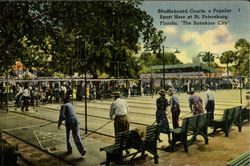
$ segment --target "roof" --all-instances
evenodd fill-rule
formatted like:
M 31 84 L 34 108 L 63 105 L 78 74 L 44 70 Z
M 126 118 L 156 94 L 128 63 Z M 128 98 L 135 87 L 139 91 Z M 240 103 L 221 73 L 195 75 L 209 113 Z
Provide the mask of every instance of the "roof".
M 179 64 L 169 65 L 165 65 L 165 70 L 167 70 L 167 72 L 171 72 L 171 70 L 182 70 L 184 69 L 190 71 L 190 70 L 193 71 L 201 70 L 199 71 L 209 72 L 209 66 L 206 65 L 202 63 L 188 63 L 186 64 Z M 152 66 L 152 70 L 161 70 L 163 69 L 163 65 L 154 65 L 156 66 Z M 217 73 L 222 71 L 216 70 L 215 69 L 211 67 L 210 70 L 210 72 L 215 72 Z

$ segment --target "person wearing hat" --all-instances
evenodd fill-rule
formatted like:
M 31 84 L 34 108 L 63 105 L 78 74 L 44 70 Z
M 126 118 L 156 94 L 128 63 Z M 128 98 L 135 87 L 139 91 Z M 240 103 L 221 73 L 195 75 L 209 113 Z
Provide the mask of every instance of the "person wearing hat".
M 189 100 L 188 98 L 190 108 L 192 113 L 193 113 L 193 115 L 201 114 L 204 113 L 203 107 L 202 104 L 202 100 L 199 96 L 195 94 L 194 89 L 195 88 L 191 88 L 191 90 L 187 93 L 190 94 Z
M 208 118 L 208 126 L 212 126 L 212 121 L 214 118 L 214 111 L 215 107 L 214 96 L 211 90 L 210 91 L 210 87 L 207 83 L 205 86 L 206 94 L 205 92 L 204 105 L 206 110 L 209 115 Z
M 118 91 L 116 91 L 111 94 L 114 96 L 114 100 L 111 105 L 110 112 L 110 119 L 113 120 L 113 116 L 115 116 L 114 121 L 114 127 L 115 135 L 119 133 L 124 131 L 128 131 L 129 129 L 130 123 L 127 115 L 129 111 L 128 105 L 126 101 L 125 100 L 120 98 L 120 92 Z
M 157 124 L 161 123 L 162 125 L 161 130 L 160 132 L 165 134 L 169 134 L 169 126 L 167 117 L 167 113 L 166 113 L 168 105 L 168 101 L 165 97 L 166 92 L 164 91 L 166 90 L 160 90 L 159 92 L 160 96 L 156 101 L 157 110 L 156 111 L 156 120 Z M 159 137 L 158 139 L 161 143 L 162 141 L 162 139 L 161 141 Z
M 167 93 L 168 93 L 168 94 L 170 97 L 169 103 L 172 115 L 172 121 L 173 127 L 174 129 L 179 127 L 178 118 L 179 120 L 180 111 L 180 107 L 178 98 L 174 95 L 174 89 L 170 88 Z
M 66 98 L 64 98 L 64 104 L 61 106 L 59 119 L 58 122 L 58 127 L 59 131 L 63 120 L 65 120 L 66 133 L 67 149 L 67 154 L 72 154 L 72 149 L 70 137 L 70 131 L 72 131 L 72 135 L 74 140 L 74 142 L 81 156 L 84 156 L 86 152 L 83 146 L 80 138 L 79 123 L 79 122 L 76 115 L 74 106 L 70 103 L 69 104 L 69 100 L 66 96 Z

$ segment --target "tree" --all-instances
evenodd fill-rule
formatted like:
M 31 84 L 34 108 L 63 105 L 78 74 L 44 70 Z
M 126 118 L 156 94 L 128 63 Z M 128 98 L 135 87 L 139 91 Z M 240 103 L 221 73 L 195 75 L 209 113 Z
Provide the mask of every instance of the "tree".
M 49 75 L 55 72 L 61 72 L 67 74 L 74 72 L 84 73 L 83 68 L 75 59 L 85 59 L 84 65 L 87 65 L 87 69 L 96 79 L 101 73 L 106 73 L 113 77 L 116 74 L 114 65 L 109 65 L 113 61 L 119 61 L 126 62 L 129 66 L 120 68 L 121 73 L 136 78 L 139 68 L 134 55 L 138 52 L 138 48 L 137 44 L 140 37 L 146 45 L 154 45 L 155 50 L 162 41 L 162 32 L 158 32 L 153 26 L 153 18 L 139 8 L 140 2 L 136 1 L 106 1 L 108 2 L 100 1 L 60 1 L 50 1 L 46 2 L 42 1 L 29 1 L 25 2 L 1 2 L 0 11 L 0 41 L 1 55 L 5 55 L 7 51 L 10 58 L 8 64 L 13 65 L 15 61 L 19 60 L 28 66 L 38 65 L 37 67 Z M 114 45 L 110 48 L 103 47 L 108 40 Z M 25 47 L 23 44 L 24 36 L 29 41 Z M 45 58 L 45 63 L 42 62 Z
M 147 73 L 151 72 L 150 69 L 151 71 L 150 67 L 154 65 L 163 65 L 163 54 L 161 53 L 156 54 L 152 54 L 148 52 L 143 52 L 140 57 L 139 59 L 139 63 L 141 64 L 143 71 L 140 72 L 143 73 Z M 166 54 L 165 52 L 165 65 L 180 64 L 182 63 L 176 56 L 175 54 L 171 52 L 167 52 Z
M 235 63 L 234 68 L 234 72 L 238 75 L 250 76 L 249 75 L 249 52 L 250 46 L 248 41 L 244 39 L 240 39 L 235 43 L 235 47 L 236 49 L 234 63 Z
M 209 63 L 214 62 L 214 58 L 216 58 L 213 56 L 215 55 L 209 52 L 205 52 L 205 55 L 202 57 L 202 61 L 205 62 Z
M 229 66 L 228 66 L 231 62 L 232 64 L 235 56 L 235 53 L 234 52 L 230 50 L 230 51 L 223 52 L 221 57 L 220 58 L 220 63 L 222 64 L 226 64 L 227 68 L 227 78 L 229 75 Z

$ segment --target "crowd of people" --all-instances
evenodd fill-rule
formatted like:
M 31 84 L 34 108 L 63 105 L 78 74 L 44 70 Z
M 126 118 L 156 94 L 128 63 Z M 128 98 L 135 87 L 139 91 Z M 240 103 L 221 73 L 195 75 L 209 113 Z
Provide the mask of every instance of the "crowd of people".
M 72 147 L 70 141 L 70 131 L 72 131 L 73 138 L 77 148 L 82 157 L 86 152 L 81 142 L 79 128 L 79 123 L 75 112 L 74 107 L 69 101 L 70 99 L 75 100 L 78 93 L 76 88 L 68 83 L 64 82 L 62 83 L 44 83 L 39 86 L 32 85 L 27 83 L 23 84 L 17 83 L 15 86 L 11 85 L 8 91 L 12 90 L 15 95 L 16 102 L 15 100 L 16 107 L 21 107 L 21 111 L 29 111 L 29 104 L 37 105 L 40 103 L 51 103 L 53 99 L 57 103 L 62 103 L 58 123 L 58 128 L 59 130 L 63 120 L 65 120 L 66 133 L 67 149 L 67 153 L 70 154 L 72 153 Z M 176 91 L 173 87 L 169 87 L 167 91 L 163 90 L 157 91 L 160 96 L 156 101 L 156 124 L 162 123 L 160 133 L 169 134 L 170 129 L 169 120 L 172 121 L 172 125 L 174 129 L 180 127 L 179 122 L 179 117 L 181 110 L 180 103 L 177 96 L 175 95 Z M 190 113 L 193 115 L 202 114 L 206 111 L 209 114 L 208 119 L 208 126 L 212 127 L 212 120 L 214 119 L 215 99 L 213 93 L 210 89 L 210 87 L 207 83 L 204 87 L 206 91 L 203 100 L 195 92 L 194 88 L 190 88 L 190 90 L 186 93 L 190 94 L 188 101 L 190 109 Z M 112 94 L 114 100 L 111 105 L 110 110 L 110 117 L 111 121 L 114 120 L 114 130 L 116 136 L 119 132 L 128 131 L 130 127 L 129 115 L 129 107 L 125 99 L 122 99 L 120 91 L 113 91 Z M 246 96 L 247 102 L 242 108 L 242 112 L 249 112 L 250 106 L 250 92 L 247 92 Z M 93 97 L 96 98 L 97 92 L 96 86 L 94 84 L 91 92 Z M 159 136 L 157 140 L 162 141 Z M 167 94 L 169 98 L 166 97 Z
M 178 98 L 175 94 L 176 90 L 172 88 L 169 88 L 168 91 L 162 90 L 158 92 L 160 96 L 156 101 L 156 122 L 157 124 L 161 123 L 161 133 L 168 134 L 170 130 L 169 125 L 168 117 L 168 115 L 170 120 L 171 118 L 173 128 L 180 128 L 179 121 L 179 116 L 181 111 L 179 102 Z M 215 106 L 214 95 L 207 83 L 204 87 L 206 91 L 204 98 L 204 103 L 201 97 L 196 94 L 193 88 L 187 93 L 191 95 L 188 99 L 190 108 L 190 112 L 194 115 L 203 114 L 205 109 L 209 115 L 208 125 L 212 127 L 212 122 L 214 111 Z M 129 117 L 128 119 L 129 108 L 127 102 L 123 99 L 120 98 L 120 92 L 113 92 L 114 100 L 111 105 L 110 110 L 110 119 L 113 120 L 113 116 L 115 116 L 114 121 L 114 127 L 115 135 L 120 132 L 129 130 Z M 166 97 L 166 93 L 169 97 L 169 101 Z M 160 142 L 162 141 L 159 136 L 158 139 Z
M 7 88 L 7 85 L 2 83 L 0 85 L 0 93 L 2 94 L 9 93 L 9 96 L 14 95 L 15 99 L 15 106 L 16 108 L 21 107 L 22 112 L 23 111 L 27 111 L 29 110 L 29 106 L 51 103 L 53 102 L 58 103 L 63 103 L 64 98 L 68 98 L 70 100 L 76 100 L 81 101 L 83 98 L 85 92 L 84 87 L 84 85 L 71 84 L 71 82 L 45 82 L 33 83 L 25 82 L 21 83 L 17 82 L 18 83 L 11 83 Z M 97 90 L 94 84 L 88 84 L 86 89 L 87 91 L 87 99 L 90 100 L 95 100 L 97 95 Z M 2 98 L 1 101 L 2 103 Z

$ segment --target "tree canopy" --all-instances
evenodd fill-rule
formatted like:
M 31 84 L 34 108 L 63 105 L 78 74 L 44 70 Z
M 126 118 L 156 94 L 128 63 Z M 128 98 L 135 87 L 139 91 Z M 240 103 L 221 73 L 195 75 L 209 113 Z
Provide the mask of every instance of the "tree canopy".
M 144 11 L 139 8 L 140 1 L 117 1 L 113 2 L 109 1 L 50 1 L 46 2 L 40 1 L 22 1 L 18 2 L 1 2 L 0 9 L 0 47 L 2 58 L 1 62 L 11 67 L 16 61 L 20 61 L 30 69 L 33 67 L 39 68 L 40 74 L 50 75 L 55 72 L 61 72 L 67 74 L 72 74 L 73 72 L 84 73 L 84 66 L 95 78 L 102 73 L 106 73 L 111 76 L 116 76 L 116 66 L 120 68 L 121 75 L 125 74 L 131 78 L 138 76 L 139 67 L 134 56 L 138 51 L 138 43 L 141 38 L 146 47 L 151 45 L 156 49 L 164 37 L 161 31 L 158 32 L 153 25 L 153 18 Z M 112 64 L 117 61 L 121 62 L 125 62 L 129 66 L 123 67 Z M 111 42 L 112 47 L 104 47 L 107 41 Z M 9 62 L 5 63 L 6 59 Z

